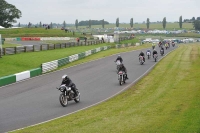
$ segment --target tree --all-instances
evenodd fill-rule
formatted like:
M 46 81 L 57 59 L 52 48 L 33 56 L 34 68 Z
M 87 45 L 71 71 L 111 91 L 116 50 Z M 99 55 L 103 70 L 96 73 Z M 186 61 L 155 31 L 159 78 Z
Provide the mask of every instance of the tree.
M 63 25 L 64 30 L 66 27 L 66 22 L 64 20 Z
M 32 24 L 29 22 L 28 24 L 28 28 L 30 28 Z
M 20 23 L 19 22 L 18 27 L 20 27 Z
M 196 30 L 200 30 L 200 21 L 199 20 L 195 20 L 194 22 L 193 20 L 193 26 L 195 29 Z
M 39 27 L 41 28 L 42 27 L 42 23 L 40 21 Z
M 146 21 L 147 29 L 149 29 L 150 21 L 148 17 L 147 19 L 147 23 Z
M 182 16 L 180 16 L 179 21 L 179 26 L 182 30 Z
M 15 20 L 20 18 L 22 14 L 20 10 L 18 9 L 13 5 L 8 3 L 4 0 L 0 0 L 0 25 L 7 28 L 12 26 L 12 23 L 16 23 L 17 21 Z
M 53 29 L 53 25 L 51 21 L 50 28 Z
M 102 25 L 102 20 L 91 20 L 92 25 Z M 89 20 L 85 20 L 87 21 L 81 21 L 77 24 L 80 26 L 88 26 L 89 22 Z M 108 24 L 110 23 L 104 20 L 104 25 L 107 24 Z
M 132 29 L 133 27 L 133 18 L 130 19 L 130 25 Z
M 91 20 L 89 20 L 89 28 L 91 28 Z
M 75 24 L 76 30 L 78 27 L 78 19 L 76 19 Z
M 166 22 L 167 24 L 166 19 L 166 17 L 164 17 L 162 23 L 163 23 L 163 27 L 165 30 L 166 27 Z
M 102 21 L 102 27 L 103 29 L 105 24 L 104 23 L 104 18 Z
M 195 21 L 195 17 L 192 17 L 192 21 Z
M 116 27 L 119 27 L 119 18 L 117 18 L 116 21 Z

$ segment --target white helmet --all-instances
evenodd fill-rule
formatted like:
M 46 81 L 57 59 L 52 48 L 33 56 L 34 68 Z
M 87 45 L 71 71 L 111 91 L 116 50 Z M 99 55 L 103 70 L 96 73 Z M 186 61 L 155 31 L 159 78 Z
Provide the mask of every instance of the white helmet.
M 65 74 L 65 75 L 62 76 L 62 79 L 65 79 L 69 77 Z

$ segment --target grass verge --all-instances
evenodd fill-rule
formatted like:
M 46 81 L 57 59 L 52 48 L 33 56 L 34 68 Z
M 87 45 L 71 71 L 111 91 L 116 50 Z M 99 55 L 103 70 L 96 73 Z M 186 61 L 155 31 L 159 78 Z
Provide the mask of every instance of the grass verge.
M 3 46 L 3 48 L 11 47 L 22 46 L 19 44 L 14 44 L 9 42 L 5 42 L 2 46 Z
M 173 52 L 161 61 L 157 65 L 152 71 L 135 85 L 121 94 L 105 102 L 93 107 L 68 116 L 47 123 L 32 127 L 26 128 L 23 130 L 15 131 L 16 133 L 21 132 L 19 133 L 52 132 L 56 132 L 56 133 L 69 131 L 75 133 L 112 133 L 124 133 L 135 132 L 139 133 L 148 132 L 158 132 L 167 133 L 175 132 L 177 133 L 200 132 L 200 93 L 200 67 L 200 46 L 196 45 L 181 45 L 177 50 Z

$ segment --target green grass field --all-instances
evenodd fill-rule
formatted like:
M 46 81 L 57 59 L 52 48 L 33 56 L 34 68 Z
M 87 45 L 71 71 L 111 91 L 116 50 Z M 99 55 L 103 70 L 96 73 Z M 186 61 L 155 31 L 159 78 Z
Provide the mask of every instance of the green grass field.
M 121 94 L 109 100 L 98 105 L 76 113 L 47 123 L 17 131 L 14 132 L 19 133 L 32 133 L 41 132 L 45 133 L 52 132 L 58 133 L 63 132 L 84 133 L 133 133 L 131 132 L 143 133 L 147 132 L 176 133 L 200 132 L 200 85 L 200 46 L 198 42 L 197 44 L 182 45 L 176 50 L 170 54 L 157 64 L 155 68 L 146 76 L 136 84 Z
M 19 44 L 15 44 L 8 42 L 3 42 L 5 43 L 1 46 L 4 48 L 11 47 L 22 46 Z
M 66 33 L 65 32 L 65 31 L 58 29 L 50 29 L 46 30 L 43 28 L 21 28 L 17 29 L 0 29 L 0 33 L 2 36 L 2 38 L 7 38 L 24 37 L 80 37 L 84 36 L 79 33 L 75 33 L 75 34 L 74 36 L 72 32 Z
M 180 29 L 179 24 L 180 23 L 167 23 L 166 25 L 166 29 L 168 30 L 172 30 L 176 29 L 176 30 Z M 157 29 L 162 30 L 163 28 L 162 23 L 153 23 L 151 24 L 150 25 L 150 29 Z M 184 29 L 189 30 L 194 29 L 192 23 L 183 23 L 182 29 Z M 146 27 L 147 29 L 146 24 L 135 24 L 134 23 L 133 28 L 137 28 L 135 29 L 139 28 L 146 29 Z M 114 24 L 108 24 L 110 25 L 105 25 L 105 28 L 113 28 L 117 26 Z M 119 27 L 123 27 L 126 28 L 124 27 L 130 28 L 130 24 L 120 24 Z M 102 28 L 102 26 L 100 25 L 92 25 L 91 28 Z M 88 26 L 79 26 L 79 28 L 85 28 Z M 74 26 L 73 28 L 75 28 Z

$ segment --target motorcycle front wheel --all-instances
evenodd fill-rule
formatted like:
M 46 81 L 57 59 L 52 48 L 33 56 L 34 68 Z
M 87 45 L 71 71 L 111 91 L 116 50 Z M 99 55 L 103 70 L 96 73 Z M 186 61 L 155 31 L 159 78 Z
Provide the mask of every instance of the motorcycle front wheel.
M 64 107 L 66 107 L 68 105 L 68 101 L 66 96 L 62 93 L 63 94 L 60 94 L 59 100 L 61 105 Z

